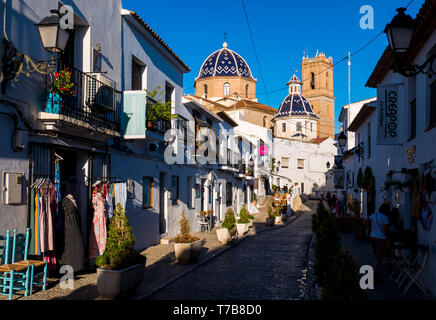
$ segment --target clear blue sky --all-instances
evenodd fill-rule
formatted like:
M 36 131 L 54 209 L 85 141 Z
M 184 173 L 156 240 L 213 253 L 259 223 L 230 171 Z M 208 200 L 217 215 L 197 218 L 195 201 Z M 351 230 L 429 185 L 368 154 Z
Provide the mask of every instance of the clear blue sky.
M 203 62 L 212 52 L 221 48 L 226 31 L 229 48 L 240 54 L 247 61 L 257 81 L 257 95 L 259 102 L 278 108 L 280 104 L 287 94 L 286 84 L 296 69 L 301 80 L 301 62 L 304 51 L 311 57 L 315 56 L 317 50 L 333 57 L 333 63 L 338 62 L 350 52 L 356 51 L 379 33 L 396 13 L 395 9 L 409 4 L 410 0 L 349 0 L 309 1 L 279 0 L 245 0 L 248 15 L 265 83 L 263 83 L 254 52 L 241 0 L 224 0 L 216 1 L 194 0 L 169 0 L 165 1 L 123 0 L 123 8 L 137 12 L 183 60 L 193 70 L 184 77 L 184 93 L 194 93 L 193 83 Z M 382 34 L 363 51 L 352 57 L 351 78 L 351 102 L 376 96 L 376 90 L 364 87 L 366 82 L 381 55 L 388 44 L 386 36 Z M 334 67 L 334 83 L 336 132 L 338 129 L 338 117 L 342 106 L 348 103 L 348 71 L 347 62 L 345 61 Z M 374 30 L 362 30 L 359 25 L 362 15 L 359 11 L 362 5 L 371 5 L 374 9 Z M 414 0 L 406 11 L 414 18 L 425 0 Z M 265 85 L 268 91 L 275 91 L 265 95 Z

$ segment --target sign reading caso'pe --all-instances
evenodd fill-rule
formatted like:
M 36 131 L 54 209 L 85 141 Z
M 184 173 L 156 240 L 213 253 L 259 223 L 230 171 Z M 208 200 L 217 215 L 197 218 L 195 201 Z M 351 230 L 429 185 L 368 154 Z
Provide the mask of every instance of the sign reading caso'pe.
M 394 84 L 390 85 L 385 85 L 377 87 L 377 109 L 378 117 L 377 140 L 377 144 L 382 145 L 392 145 L 401 144 L 400 130 L 401 126 L 401 108 L 400 104 L 401 96 L 400 97 L 401 89 L 399 84 Z

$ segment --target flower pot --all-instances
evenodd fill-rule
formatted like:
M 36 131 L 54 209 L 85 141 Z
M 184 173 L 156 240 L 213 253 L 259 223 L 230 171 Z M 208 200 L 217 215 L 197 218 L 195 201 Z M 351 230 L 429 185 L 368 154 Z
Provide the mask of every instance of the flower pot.
M 241 236 L 247 232 L 248 232 L 249 228 L 249 223 L 238 223 L 236 224 L 237 228 L 238 235 L 242 235 Z
M 273 226 L 275 222 L 275 218 L 273 218 L 267 217 L 266 220 L 266 224 L 267 226 L 271 226 L 271 227 Z
M 176 261 L 179 263 L 183 264 L 187 264 L 193 261 L 194 261 L 201 251 L 202 247 L 202 240 L 197 240 L 197 241 L 190 243 L 174 243 Z
M 275 223 L 278 224 L 282 223 L 282 219 L 281 215 L 277 216 L 275 218 Z
M 254 219 L 250 219 L 249 226 L 250 229 L 252 227 L 254 223 Z
M 97 268 L 97 289 L 99 293 L 102 297 L 114 299 L 114 298 L 119 297 L 125 294 L 131 290 L 137 287 L 142 281 L 145 269 L 145 264 L 137 264 L 130 267 L 120 270 L 110 270 L 102 268 Z
M 50 92 L 48 96 L 47 102 L 44 110 L 42 111 L 49 113 L 58 114 L 60 110 L 60 105 L 62 101 L 62 99 L 59 94 Z
M 222 229 L 217 229 L 216 232 L 218 240 L 220 243 L 225 244 L 230 241 L 231 237 L 228 229 L 226 228 L 220 228 Z
M 257 201 L 255 199 L 253 202 L 254 206 L 257 206 Z

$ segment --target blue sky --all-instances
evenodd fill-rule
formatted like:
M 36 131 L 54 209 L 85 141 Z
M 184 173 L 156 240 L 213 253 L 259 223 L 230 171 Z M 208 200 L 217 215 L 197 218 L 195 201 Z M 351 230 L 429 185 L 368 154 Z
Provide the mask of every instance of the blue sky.
M 194 93 L 193 83 L 203 62 L 212 52 L 221 48 L 226 31 L 229 48 L 240 54 L 248 63 L 257 81 L 257 95 L 259 102 L 278 108 L 287 93 L 286 83 L 296 71 L 301 80 L 301 62 L 304 51 L 311 57 L 315 56 L 317 50 L 333 57 L 334 64 L 345 57 L 349 51 L 356 51 L 377 35 L 394 16 L 396 8 L 408 5 L 411 0 L 395 0 L 391 1 L 379 0 L 335 0 L 323 1 L 319 0 L 305 1 L 281 0 L 245 0 L 246 6 L 265 83 L 262 82 L 245 17 L 241 0 L 224 0 L 216 1 L 194 0 L 170 0 L 164 1 L 122 0 L 124 8 L 137 12 L 183 60 L 193 70 L 184 77 L 184 93 Z M 376 96 L 376 90 L 364 87 L 366 82 L 381 55 L 388 44 L 386 36 L 382 34 L 364 50 L 352 57 L 351 76 L 351 102 Z M 338 117 L 342 106 L 348 103 L 348 71 L 347 62 L 345 61 L 334 67 L 335 120 L 336 131 L 338 131 Z M 359 11 L 362 5 L 371 5 L 374 10 L 374 30 L 364 30 L 360 28 L 359 23 L 362 16 Z M 425 0 L 414 0 L 406 12 L 414 18 Z

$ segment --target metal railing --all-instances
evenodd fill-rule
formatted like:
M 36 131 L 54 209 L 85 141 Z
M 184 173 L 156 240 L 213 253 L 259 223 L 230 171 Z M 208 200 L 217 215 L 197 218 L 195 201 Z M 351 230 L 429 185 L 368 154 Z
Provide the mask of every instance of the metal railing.
M 48 83 L 42 111 L 55 114 L 61 114 L 84 122 L 96 128 L 102 128 L 120 132 L 120 126 L 122 110 L 122 92 L 111 87 L 98 80 L 96 74 L 88 74 L 74 68 L 69 67 L 68 69 L 71 74 L 71 79 L 74 84 L 72 89 L 76 92 L 72 95 L 59 94 L 55 91 L 52 86 Z
M 164 134 L 167 130 L 171 129 L 171 121 L 163 119 L 158 119 L 151 121 L 147 120 L 151 118 L 151 119 L 155 118 L 154 111 L 153 105 L 154 107 L 157 103 L 158 102 L 148 96 L 147 98 L 146 113 L 146 126 L 147 130 L 148 130 L 162 134 Z

